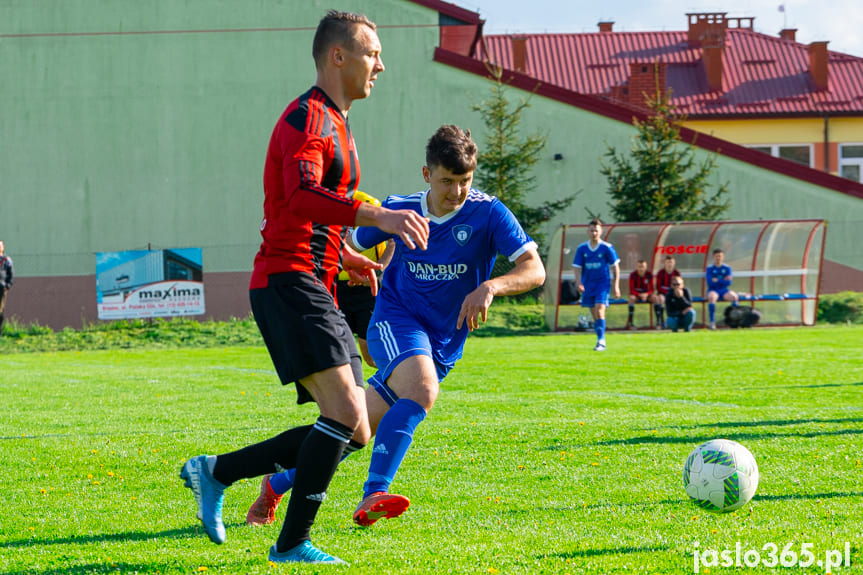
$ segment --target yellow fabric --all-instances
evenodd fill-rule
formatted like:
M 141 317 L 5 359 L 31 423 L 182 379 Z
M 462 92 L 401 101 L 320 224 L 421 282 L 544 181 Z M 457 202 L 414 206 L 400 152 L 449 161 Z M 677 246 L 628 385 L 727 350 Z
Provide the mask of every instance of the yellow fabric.
M 360 253 L 376 263 L 383 255 L 386 248 L 386 241 L 379 244 Z M 350 197 L 377 206 L 381 206 L 381 202 L 376 198 L 357 189 Z M 348 273 L 342 270 L 338 276 L 338 280 L 345 281 L 349 279 Z
M 350 196 L 354 199 L 359 200 L 363 202 L 369 203 L 376 206 L 381 206 L 381 202 L 376 198 L 359 190 L 357 190 Z

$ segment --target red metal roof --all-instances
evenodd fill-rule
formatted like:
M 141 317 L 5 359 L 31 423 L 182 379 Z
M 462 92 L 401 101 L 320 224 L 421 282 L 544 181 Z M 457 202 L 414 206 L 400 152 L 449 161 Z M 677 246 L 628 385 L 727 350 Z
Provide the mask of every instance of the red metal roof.
M 821 115 L 825 113 L 852 115 L 863 114 L 863 58 L 828 51 L 829 90 L 818 92 L 809 70 L 809 46 L 742 28 L 728 28 L 724 34 L 722 91 L 710 91 L 700 47 L 690 47 L 687 32 L 606 32 L 571 34 L 490 35 L 484 37 L 485 48 L 477 52 L 477 59 L 487 58 L 507 69 L 515 70 L 511 39 L 520 38 L 526 42 L 525 75 L 580 93 L 609 97 L 614 87 L 627 84 L 631 63 L 666 62 L 667 85 L 672 89 L 672 102 L 679 112 L 694 117 Z
M 863 200 L 863 184 L 741 146 L 685 127 L 680 127 L 680 139 L 695 146 L 769 170 L 785 176 L 795 178 Z M 508 69 L 504 71 L 502 80 L 509 85 L 544 97 L 625 123 L 631 123 L 635 118 L 643 121 L 648 117 L 644 113 L 592 95 L 576 92 L 548 82 L 540 82 L 534 77 Z M 483 77 L 490 77 L 490 72 L 482 61 L 438 47 L 434 53 L 434 61 Z

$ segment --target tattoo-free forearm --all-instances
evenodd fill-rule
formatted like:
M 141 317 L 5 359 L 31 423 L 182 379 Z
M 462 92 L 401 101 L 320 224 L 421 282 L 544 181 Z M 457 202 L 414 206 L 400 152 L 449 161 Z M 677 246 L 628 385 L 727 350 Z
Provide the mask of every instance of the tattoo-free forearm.
M 531 250 L 523 254 L 516 260 L 514 268 L 508 272 L 486 282 L 491 290 L 492 294 L 496 296 L 503 295 L 516 295 L 533 289 L 543 284 L 546 277 L 545 269 L 537 251 Z

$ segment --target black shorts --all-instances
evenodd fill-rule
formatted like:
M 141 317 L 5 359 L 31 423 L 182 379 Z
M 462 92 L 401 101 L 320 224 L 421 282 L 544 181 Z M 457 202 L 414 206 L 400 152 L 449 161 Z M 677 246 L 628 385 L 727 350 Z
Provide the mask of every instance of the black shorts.
M 296 383 L 299 404 L 314 400 L 298 380 L 330 368 L 352 363 L 352 358 L 359 362 L 359 353 L 353 336 L 343 315 L 336 307 L 332 296 L 321 283 L 309 274 L 301 272 L 289 272 L 270 275 L 267 288 L 250 289 L 250 303 L 256 321 L 282 384 Z
M 337 298 L 339 307 L 344 314 L 351 331 L 361 339 L 367 339 L 367 333 L 375 303 L 375 298 L 371 293 L 371 289 L 367 286 L 349 286 L 346 281 L 337 281 Z

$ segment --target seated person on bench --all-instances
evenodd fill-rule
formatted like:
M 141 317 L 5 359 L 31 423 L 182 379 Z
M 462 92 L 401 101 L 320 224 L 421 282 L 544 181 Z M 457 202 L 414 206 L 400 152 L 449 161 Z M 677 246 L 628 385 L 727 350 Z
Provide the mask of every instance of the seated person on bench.
M 644 260 L 638 260 L 636 269 L 629 275 L 629 285 L 630 293 L 628 297 L 628 317 L 626 325 L 626 329 L 636 329 L 633 322 L 634 312 L 634 307 L 636 303 L 653 303 L 657 316 L 657 328 L 661 325 L 660 316 L 661 307 L 657 308 L 657 301 L 653 287 L 653 277 L 651 272 L 647 268 L 647 262 Z

